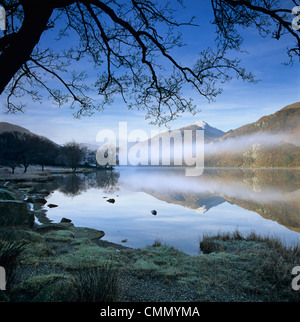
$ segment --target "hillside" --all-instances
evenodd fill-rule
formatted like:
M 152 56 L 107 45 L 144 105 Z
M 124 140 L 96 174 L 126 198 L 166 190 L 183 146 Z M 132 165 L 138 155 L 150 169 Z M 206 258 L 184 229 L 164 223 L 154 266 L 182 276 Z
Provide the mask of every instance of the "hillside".
M 246 136 L 254 134 L 268 133 L 275 134 L 294 134 L 298 136 L 298 141 L 300 138 L 300 102 L 298 102 L 287 106 L 281 109 L 275 113 L 270 115 L 261 117 L 260 119 L 253 123 L 245 125 L 234 130 L 228 132 L 220 139 L 222 140 L 234 138 L 242 136 Z
M 29 134 L 33 135 L 34 134 L 27 129 L 20 126 L 15 125 L 10 123 L 4 122 L 0 122 L 0 133 L 7 132 L 18 132 L 22 133 Z
M 261 118 L 257 121 L 228 132 L 223 136 L 212 143 L 206 146 L 205 155 L 205 166 L 231 167 L 299 167 L 300 163 L 300 102 L 286 106 L 275 113 Z
M 0 134 L 6 132 L 19 132 L 19 133 L 33 136 L 38 137 L 53 143 L 54 144 L 58 146 L 56 143 L 44 136 L 34 133 L 27 129 L 23 127 L 13 124 L 5 122 L 0 122 Z
M 12 124 L 4 122 L 0 122 L 0 165 L 11 168 L 13 175 L 16 167 L 22 167 L 25 174 L 30 164 L 41 165 L 43 170 L 44 165 L 55 165 L 61 147 L 57 144 L 47 138 L 33 133 L 25 128 Z
M 151 144 L 149 145 L 156 143 L 160 139 L 169 139 L 171 136 L 174 140 L 175 143 L 177 138 L 179 138 L 179 142 L 182 142 L 184 137 L 184 131 L 192 131 L 192 136 L 193 142 L 195 142 L 195 138 L 196 130 L 203 130 L 204 132 L 204 140 L 206 143 L 214 141 L 216 139 L 220 138 L 226 134 L 222 131 L 216 128 L 210 126 L 210 125 L 203 121 L 198 121 L 194 123 L 173 131 L 168 131 L 160 133 L 143 143 Z
M 264 116 L 255 122 L 237 128 L 226 133 L 213 127 L 202 121 L 198 121 L 185 127 L 179 129 L 176 135 L 173 135 L 174 142 L 182 142 L 185 130 L 193 130 L 193 144 L 195 141 L 196 130 L 204 130 L 205 156 L 205 167 L 299 167 L 300 163 L 300 102 L 296 102 L 281 109 L 275 113 L 270 115 Z M 144 146 L 148 144 L 153 147 L 154 142 L 158 143 L 160 139 L 171 137 L 168 132 L 164 132 L 143 143 L 139 146 Z M 171 160 L 174 158 L 171 154 Z

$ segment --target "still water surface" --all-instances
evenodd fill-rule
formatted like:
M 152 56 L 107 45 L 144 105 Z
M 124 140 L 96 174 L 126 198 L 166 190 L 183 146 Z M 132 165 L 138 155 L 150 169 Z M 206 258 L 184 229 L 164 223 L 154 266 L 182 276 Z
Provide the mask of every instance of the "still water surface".
M 37 219 L 41 221 L 50 220 L 58 223 L 62 217 L 70 218 L 76 226 L 95 228 L 105 232 L 103 239 L 120 244 L 127 239 L 125 246 L 136 248 L 151 245 L 156 240 L 172 245 L 189 254 L 197 254 L 199 250 L 199 241 L 203 234 L 211 234 L 221 232 L 231 232 L 237 229 L 243 234 L 254 232 L 264 235 L 276 236 L 288 244 L 300 243 L 300 170 L 264 170 L 206 169 L 203 175 L 198 177 L 186 177 L 184 169 L 166 168 L 119 168 L 114 171 L 98 171 L 87 174 L 59 176 L 47 187 L 53 192 L 48 196 L 48 203 L 58 204 L 56 208 L 47 209 L 46 217 Z M 114 199 L 115 203 L 109 203 L 107 199 Z M 157 211 L 156 215 L 152 215 L 152 210 Z

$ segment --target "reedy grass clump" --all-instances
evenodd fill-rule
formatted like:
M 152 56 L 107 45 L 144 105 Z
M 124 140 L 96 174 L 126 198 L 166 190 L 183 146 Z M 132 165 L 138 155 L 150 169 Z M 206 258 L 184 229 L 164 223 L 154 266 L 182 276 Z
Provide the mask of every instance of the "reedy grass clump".
M 112 302 L 116 301 L 117 297 L 118 281 L 118 271 L 115 266 L 108 262 L 106 262 L 99 266 L 97 265 L 82 266 L 77 269 L 73 274 L 72 280 L 72 287 L 74 291 L 73 296 L 73 301 L 78 302 Z
M 16 241 L 10 240 L 0 239 L 0 266 L 4 268 L 5 269 L 6 277 L 6 289 L 9 290 L 12 277 L 14 273 L 14 270 L 17 264 L 17 261 L 19 256 L 23 250 L 26 243 L 23 241 Z
M 212 236 L 204 235 L 200 243 L 200 249 L 204 254 L 219 253 L 229 253 L 238 255 L 241 268 L 248 272 L 248 278 L 251 282 L 251 292 L 257 293 L 266 301 L 300 301 L 300 292 L 292 289 L 291 284 L 293 277 L 291 274 L 293 268 L 300 265 L 300 247 L 298 243 L 289 247 L 277 238 L 266 236 L 261 236 L 254 233 L 244 236 L 236 230 L 234 233 L 220 233 Z

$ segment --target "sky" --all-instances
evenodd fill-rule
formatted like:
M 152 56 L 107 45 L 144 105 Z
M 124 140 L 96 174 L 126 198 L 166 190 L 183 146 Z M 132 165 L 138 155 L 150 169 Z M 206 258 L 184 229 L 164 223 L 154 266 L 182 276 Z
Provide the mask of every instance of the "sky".
M 283 64 L 289 60 L 285 50 L 290 44 L 287 39 L 277 40 L 269 38 L 261 38 L 255 29 L 244 30 L 244 42 L 242 48 L 249 53 L 234 53 L 235 57 L 241 58 L 241 66 L 245 67 L 248 72 L 252 72 L 259 81 L 255 84 L 245 82 L 235 79 L 223 85 L 223 93 L 217 96 L 214 102 L 209 103 L 205 98 L 199 96 L 193 91 L 187 88 L 184 94 L 188 97 L 192 97 L 200 112 L 193 116 L 186 111 L 183 116 L 168 124 L 171 129 L 177 129 L 200 120 L 225 132 L 255 121 L 263 116 L 274 113 L 285 106 L 300 101 L 300 64 L 296 61 L 293 66 L 287 66 Z M 45 136 L 60 144 L 73 140 L 80 143 L 97 144 L 96 139 L 98 131 L 109 129 L 118 132 L 119 122 L 127 122 L 129 131 L 137 129 L 142 129 L 150 135 L 152 130 L 157 130 L 158 126 L 150 125 L 143 111 L 128 110 L 123 101 L 116 99 L 112 106 L 108 106 L 103 112 L 96 112 L 93 116 L 79 119 L 73 118 L 73 112 L 67 104 L 61 107 L 56 106 L 46 99 L 42 103 L 34 102 L 28 97 L 21 98 L 27 105 L 24 113 L 5 114 L 5 95 L 0 96 L 0 121 L 12 123 L 24 127 L 37 134 Z M 210 6 L 210 1 L 185 0 L 186 10 L 179 10 L 176 14 L 177 20 L 187 20 L 194 15 L 199 27 L 182 27 L 183 39 L 187 46 L 179 49 L 176 53 L 182 63 L 188 64 L 196 60 L 200 51 L 214 45 L 215 33 L 215 27 L 211 25 L 212 13 Z M 58 45 L 52 38 L 42 37 L 41 41 L 45 44 Z M 168 130 L 162 126 L 161 131 Z M 284 4 L 292 1 L 283 1 Z M 291 13 L 291 22 L 294 17 Z

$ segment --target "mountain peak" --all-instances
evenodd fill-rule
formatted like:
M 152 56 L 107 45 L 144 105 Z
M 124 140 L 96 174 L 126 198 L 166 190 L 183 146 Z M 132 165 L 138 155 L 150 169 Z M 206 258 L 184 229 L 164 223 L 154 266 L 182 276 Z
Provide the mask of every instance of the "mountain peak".
M 204 130 L 204 135 L 206 143 L 207 142 L 221 137 L 226 133 L 216 128 L 212 127 L 207 123 L 201 120 L 199 120 L 191 124 L 180 129 L 180 131 L 189 130 L 196 130 L 200 129 Z
M 195 125 L 204 129 L 205 129 L 206 125 L 209 125 L 207 123 L 201 120 L 197 121 L 190 125 Z

